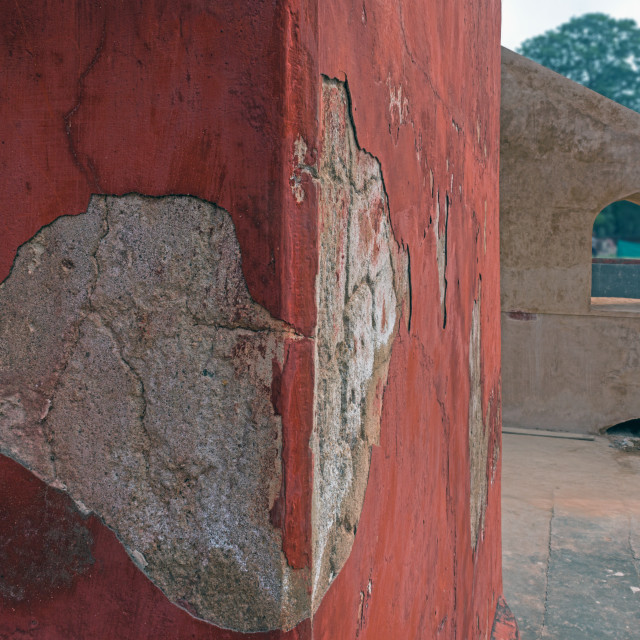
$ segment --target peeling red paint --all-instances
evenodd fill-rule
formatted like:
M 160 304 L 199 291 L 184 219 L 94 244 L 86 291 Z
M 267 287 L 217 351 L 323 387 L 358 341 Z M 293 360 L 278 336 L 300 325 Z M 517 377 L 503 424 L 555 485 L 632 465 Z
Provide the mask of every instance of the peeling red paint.
M 72 501 L 67 495 L 40 482 L 13 461 L 0 466 L 0 492 L 4 498 L 0 512 L 0 601 L 3 607 L 16 607 L 19 603 L 51 599 L 55 594 L 71 590 L 76 576 L 86 574 L 94 563 L 92 555 L 93 537 L 84 517 L 79 514 Z M 15 475 L 20 475 L 21 482 L 15 482 Z
M 18 246 L 59 215 L 84 212 L 91 193 L 193 194 L 226 208 L 233 217 L 242 251 L 245 278 L 253 298 L 308 338 L 314 331 L 318 188 L 310 172 L 301 169 L 294 148 L 299 137 L 308 146 L 304 164 L 313 167 L 318 151 L 320 73 L 348 80 L 358 144 L 380 160 L 395 236 L 411 253 L 411 329 L 402 326 L 394 347 L 382 411 L 380 446 L 373 449 L 367 493 L 352 554 L 314 616 L 289 633 L 243 634 L 217 629 L 169 603 L 128 557 L 115 537 L 95 518 L 79 519 L 91 534 L 93 563 L 75 571 L 71 582 L 48 596 L 12 605 L 0 614 L 0 630 L 54 640 L 71 637 L 262 639 L 440 638 L 465 640 L 489 634 L 501 592 L 499 463 L 488 493 L 484 532 L 474 554 L 469 534 L 468 351 L 471 312 L 480 272 L 483 280 L 482 324 L 483 416 L 492 393 L 499 398 L 498 130 L 500 2 L 391 2 L 367 0 L 208 3 L 75 0 L 64 7 L 42 0 L 24 4 L 0 0 L 4 20 L 0 96 L 0 187 L 2 194 L 0 279 L 6 277 Z M 291 567 L 309 567 L 312 462 L 308 447 L 313 415 L 313 352 L 309 339 L 290 340 L 284 371 L 274 372 L 273 401 L 283 420 L 283 493 L 273 516 L 283 530 L 283 547 Z M 442 330 L 434 228 L 436 201 L 450 202 L 446 244 L 447 322 Z M 0 460 L 6 482 L 0 504 L 11 504 L 17 487 L 37 481 L 6 458 Z M 34 497 L 14 518 L 25 527 L 30 508 L 57 516 Z M 500 417 L 490 419 L 489 452 L 499 450 Z M 484 231 L 472 211 L 487 211 L 486 253 L 477 237 Z M 290 186 L 294 174 L 305 197 L 299 202 Z
M 1 258 L 0 280 L 6 277 L 18 246 L 57 216 L 85 211 L 91 193 L 193 194 L 231 211 L 244 258 L 243 269 L 252 297 L 271 311 L 309 336 L 315 323 L 314 273 L 317 265 L 314 184 L 306 184 L 308 196 L 302 206 L 296 204 L 281 173 L 290 173 L 294 140 L 301 134 L 311 150 L 316 148 L 317 58 L 314 49 L 317 32 L 313 15 L 289 2 L 174 2 L 162 0 L 151 5 L 141 2 L 73 0 L 62 13 L 58 4 L 41 0 L 24 4 L 1 0 L 4 43 L 0 51 L 2 70 L 0 185 L 5 209 L 12 214 L 0 217 Z
M 296 570 L 311 567 L 311 528 L 309 520 L 311 509 L 312 477 L 312 460 L 309 442 L 313 420 L 314 343 L 308 339 L 297 340 L 288 339 L 285 346 L 284 366 L 282 372 L 276 371 L 274 377 L 277 389 L 274 393 L 277 409 L 282 416 L 283 424 L 289 425 L 289 429 L 283 430 L 282 455 L 283 476 L 281 491 L 271 511 L 272 523 L 283 530 L 283 549 L 289 565 Z
M 520 636 L 516 621 L 506 602 L 503 597 L 500 597 L 497 604 L 496 609 L 494 623 L 492 631 L 491 640 L 520 640 Z
M 356 636 L 363 580 L 370 575 L 374 584 L 367 621 L 358 638 L 436 638 L 465 640 L 489 635 L 501 587 L 500 494 L 499 470 L 488 494 L 484 533 L 474 554 L 469 531 L 468 351 L 471 314 L 479 277 L 482 273 L 482 334 L 483 415 L 487 414 L 490 395 L 499 393 L 500 377 L 498 206 L 499 50 L 500 3 L 444 3 L 433 0 L 418 3 L 340 2 L 329 0 L 319 5 L 320 72 L 348 81 L 358 144 L 380 160 L 396 238 L 409 248 L 411 255 L 412 318 L 410 334 L 403 326 L 395 343 L 384 397 L 380 447 L 373 450 L 366 497 L 353 552 L 314 617 L 314 637 L 348 640 Z M 446 251 L 447 321 L 444 331 L 440 312 L 434 224 L 438 197 L 441 204 L 440 221 L 445 221 L 445 202 L 449 202 Z M 473 211 L 484 211 L 487 202 L 487 250 L 477 238 L 485 223 L 474 220 Z M 490 419 L 489 452 L 500 442 L 500 422 Z

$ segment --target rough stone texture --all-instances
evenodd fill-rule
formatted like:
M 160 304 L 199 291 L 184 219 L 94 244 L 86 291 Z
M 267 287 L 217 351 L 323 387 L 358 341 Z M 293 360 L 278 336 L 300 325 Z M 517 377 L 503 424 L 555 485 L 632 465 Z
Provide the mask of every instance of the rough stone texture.
M 0 637 L 12 640 L 73 640 L 82 638 L 130 640 L 150 639 L 199 640 L 307 640 L 308 620 L 291 632 L 278 631 L 256 634 L 245 634 L 221 629 L 191 615 L 186 609 L 175 605 L 141 572 L 112 531 L 97 516 L 82 514 L 65 491 L 51 488 L 22 466 L 9 458 L 4 457 L 0 470 L 0 494 L 2 501 L 0 512 L 0 555 L 2 562 L 0 597 Z
M 488 476 L 489 432 L 483 416 L 482 397 L 481 329 L 480 319 L 481 305 L 481 283 L 479 283 L 477 298 L 474 302 L 469 343 L 469 385 L 470 389 L 469 406 L 469 447 L 470 469 L 470 522 L 472 547 L 476 548 L 479 536 L 483 534 L 485 513 L 489 480 Z
M 173 601 L 185 603 L 191 611 L 222 626 L 250 630 L 291 626 L 308 612 L 307 573 L 291 570 L 283 554 L 281 534 L 271 523 L 269 515 L 281 485 L 281 423 L 271 402 L 273 362 L 282 365 L 285 339 L 293 332 L 250 299 L 242 274 L 239 248 L 230 216 L 220 209 L 191 197 L 148 198 L 132 195 L 121 197 L 94 197 L 86 214 L 57 220 L 20 249 L 12 273 L 0 290 L 3 409 L 2 448 L 54 486 L 64 487 L 83 509 L 97 513 L 116 532 L 134 559 Z
M 354 541 L 368 481 L 371 446 L 378 443 L 383 389 L 386 383 L 391 349 L 408 287 L 407 258 L 394 239 L 379 161 L 358 147 L 353 129 L 345 84 L 326 78 L 323 82 L 323 146 L 319 171 L 321 199 L 319 204 L 320 250 L 318 282 L 318 314 L 314 435 L 312 442 L 314 454 L 314 549 L 313 598 L 316 607 L 347 559 Z
M 621 420 L 638 417 L 640 410 L 635 390 L 638 366 L 633 347 L 640 325 L 637 304 L 617 305 L 591 298 L 591 238 L 594 219 L 604 206 L 621 199 L 640 202 L 640 115 L 520 56 L 503 48 L 501 129 L 500 220 L 502 328 L 504 420 L 510 426 L 589 432 L 595 432 Z
M 281 489 L 281 424 L 273 394 L 273 367 L 284 368 L 285 338 L 296 339 L 295 333 L 250 299 L 242 274 L 239 248 L 230 215 L 213 205 L 188 197 L 151 198 L 131 195 L 120 197 L 94 197 L 86 214 L 58 219 L 20 249 L 11 275 L 1 287 L 2 385 L 3 450 L 24 463 L 48 483 L 66 489 L 84 510 L 97 513 L 118 535 L 135 561 L 170 598 L 216 624 L 246 631 L 290 627 L 310 613 L 307 570 L 290 568 L 272 513 Z M 357 147 L 344 83 L 323 81 L 324 142 L 319 171 L 321 232 L 316 351 L 313 599 L 317 606 L 351 551 L 367 485 L 371 445 L 378 442 L 383 389 L 408 280 L 406 258 L 393 237 L 379 163 Z

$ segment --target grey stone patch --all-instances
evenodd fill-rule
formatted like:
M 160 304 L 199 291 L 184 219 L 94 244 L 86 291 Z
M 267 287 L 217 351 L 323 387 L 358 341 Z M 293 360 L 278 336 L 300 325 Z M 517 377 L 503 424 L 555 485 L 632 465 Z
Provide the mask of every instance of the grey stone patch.
M 55 475 L 53 460 L 45 419 L 49 410 L 54 391 L 76 341 L 80 322 L 96 277 L 96 266 L 93 257 L 104 232 L 104 199 L 95 199 L 80 223 L 75 217 L 62 217 L 43 229 L 30 241 L 19 248 L 10 276 L 0 286 L 0 450 L 18 460 L 47 482 L 53 482 Z
M 469 379 L 470 389 L 468 426 L 469 436 L 470 478 L 470 526 L 472 546 L 475 550 L 479 538 L 483 532 L 488 489 L 488 453 L 489 431 L 483 419 L 482 400 L 481 339 L 481 283 L 479 283 L 477 298 L 474 302 L 472 313 L 472 320 L 469 349 Z
M 213 205 L 185 196 L 154 198 L 129 195 L 122 197 L 93 197 L 87 213 L 54 221 L 20 249 L 11 274 L 0 289 L 0 447 L 52 485 L 64 487 L 74 500 L 101 516 L 116 533 L 133 559 L 173 602 L 185 603 L 198 615 L 222 627 L 252 631 L 291 627 L 309 615 L 308 572 L 291 570 L 282 551 L 281 531 L 271 525 L 269 514 L 281 485 L 281 420 L 271 405 L 272 362 L 283 365 L 284 340 L 296 338 L 285 324 L 275 320 L 249 297 L 242 273 L 240 251 L 230 215 Z
M 317 606 L 349 556 L 357 529 L 367 484 L 372 444 L 378 443 L 383 392 L 387 376 L 392 343 L 397 333 L 402 305 L 408 286 L 408 260 L 393 236 L 380 165 L 375 158 L 358 147 L 350 117 L 348 97 L 344 83 L 324 78 L 322 88 L 323 110 L 323 147 L 318 174 L 320 189 L 320 248 L 317 290 L 318 321 L 317 325 L 314 427 L 312 442 L 314 458 L 313 527 L 313 607 Z
M 344 84 L 323 80 L 324 148 L 319 168 L 308 171 L 320 187 L 320 226 L 313 449 L 315 468 L 312 512 L 313 554 L 311 570 L 292 570 L 283 554 L 281 531 L 273 526 L 269 514 L 281 490 L 281 420 L 271 404 L 273 366 L 283 367 L 285 341 L 299 337 L 250 298 L 242 273 L 240 251 L 231 217 L 217 206 L 186 196 L 151 198 L 133 194 L 121 197 L 93 196 L 86 214 L 59 218 L 20 248 L 10 277 L 0 286 L 0 450 L 21 462 L 49 484 L 65 490 L 84 513 L 96 512 L 119 538 L 132 559 L 170 599 L 216 625 L 244 632 L 291 628 L 312 614 L 348 557 L 353 544 L 367 486 L 372 445 L 378 442 L 382 399 L 391 353 L 408 287 L 408 256 L 395 241 L 379 162 L 357 146 Z

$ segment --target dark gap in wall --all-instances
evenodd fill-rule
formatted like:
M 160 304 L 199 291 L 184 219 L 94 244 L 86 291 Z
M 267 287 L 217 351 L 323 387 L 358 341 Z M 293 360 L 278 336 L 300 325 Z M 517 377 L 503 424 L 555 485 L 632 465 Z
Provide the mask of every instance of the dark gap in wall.
M 630 435 L 640 437 L 640 419 L 633 419 L 617 424 L 611 427 L 606 430 L 607 435 Z

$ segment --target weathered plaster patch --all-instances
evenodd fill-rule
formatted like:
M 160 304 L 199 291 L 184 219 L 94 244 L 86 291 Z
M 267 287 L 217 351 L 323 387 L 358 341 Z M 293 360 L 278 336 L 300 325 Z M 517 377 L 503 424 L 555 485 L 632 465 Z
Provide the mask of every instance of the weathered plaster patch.
M 292 167 L 292 173 L 290 177 L 290 184 L 293 196 L 299 205 L 305 200 L 305 193 L 302 180 L 305 173 L 313 178 L 317 178 L 317 171 L 315 167 L 307 164 L 306 159 L 308 151 L 308 147 L 304 139 L 299 135 L 294 144 Z
M 380 166 L 375 158 L 358 147 L 349 111 L 349 98 L 344 84 L 326 78 L 323 82 L 323 149 L 320 161 L 320 256 L 317 282 L 318 314 L 316 353 L 315 409 L 313 442 L 314 464 L 313 527 L 314 534 L 313 601 L 315 608 L 350 554 L 362 507 L 368 478 L 371 446 L 378 442 L 383 389 L 386 382 L 392 342 L 397 331 L 401 308 L 408 286 L 408 259 L 394 238 Z
M 134 560 L 170 598 L 216 624 L 245 631 L 290 627 L 309 614 L 308 573 L 290 570 L 282 552 L 281 532 L 273 527 L 268 515 L 281 484 L 280 454 L 281 426 L 270 399 L 273 361 L 282 365 L 284 339 L 296 337 L 250 298 L 243 278 L 239 247 L 230 215 L 215 206 L 190 197 L 148 198 L 132 194 L 124 197 L 93 197 L 85 215 L 59 218 L 20 249 L 11 275 L 0 288 L 0 447 L 50 484 L 65 487 L 72 498 L 100 516 L 115 531 Z
M 449 199 L 447 194 L 445 197 L 445 211 L 444 220 L 442 224 L 440 218 L 440 195 L 438 191 L 436 201 L 436 212 L 435 223 L 433 226 L 436 242 L 436 256 L 438 275 L 441 315 L 443 322 L 443 327 L 446 327 L 446 298 L 447 282 L 446 278 L 448 221 L 449 211 Z
M 470 484 L 470 526 L 472 547 L 475 549 L 483 530 L 488 488 L 487 467 L 489 438 L 490 432 L 483 419 L 482 398 L 481 335 L 481 281 L 478 286 L 477 298 L 474 302 L 472 314 L 472 321 L 469 346 L 469 382 L 470 388 L 468 430 L 469 434 Z
M 251 631 L 292 627 L 316 608 L 350 553 L 364 500 L 372 445 L 378 442 L 382 402 L 392 345 L 409 285 L 408 256 L 394 239 L 379 162 L 357 146 L 344 84 L 323 80 L 324 147 L 319 169 L 307 165 L 308 148 L 301 137 L 294 143 L 292 189 L 299 203 L 304 199 L 303 175 L 319 180 L 320 255 L 317 282 L 318 321 L 315 348 L 313 543 L 312 571 L 291 569 L 282 551 L 282 533 L 269 517 L 282 485 L 281 421 L 272 404 L 273 369 L 283 367 L 285 342 L 299 337 L 250 298 L 242 273 L 239 247 L 230 215 L 213 205 L 187 196 L 151 198 L 133 194 L 121 197 L 94 196 L 85 215 L 58 218 L 19 250 L 11 275 L 0 287 L 0 450 L 21 462 L 49 484 L 67 492 L 84 513 L 96 512 L 117 534 L 135 563 L 175 602 L 222 627 Z

